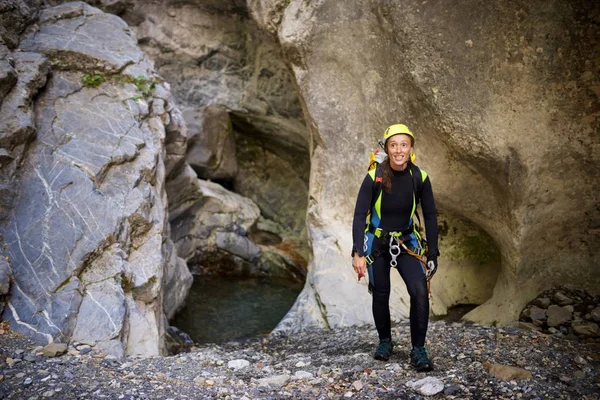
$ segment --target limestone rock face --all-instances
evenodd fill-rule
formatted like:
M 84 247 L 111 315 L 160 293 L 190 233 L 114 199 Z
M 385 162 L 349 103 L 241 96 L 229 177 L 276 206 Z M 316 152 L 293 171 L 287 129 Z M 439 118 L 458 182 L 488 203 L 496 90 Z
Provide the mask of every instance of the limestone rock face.
M 263 10 L 276 10 L 278 1 L 248 1 L 259 23 L 267 30 L 277 26 L 278 38 L 298 84 L 310 130 L 311 166 L 308 230 L 314 253 L 305 289 L 292 312 L 301 323 L 314 317 L 314 324 L 370 322 L 370 311 L 361 302 L 369 300 L 355 280 L 348 255 L 351 247 L 350 227 L 356 193 L 365 172 L 365 158 L 389 123 L 404 122 L 416 133 L 417 164 L 430 173 L 439 211 L 448 216 L 449 231 L 464 218 L 490 236 L 500 256 L 501 265 L 488 301 L 467 315 L 468 320 L 503 323 L 515 320 L 523 306 L 539 292 L 566 281 L 593 291 L 599 287 L 598 260 L 600 210 L 597 203 L 598 169 L 600 162 L 597 79 L 599 35 L 598 25 L 588 22 L 598 17 L 598 9 L 585 1 L 557 1 L 534 7 L 525 2 L 484 4 L 470 1 L 450 5 L 443 2 L 382 2 L 373 0 L 290 2 L 281 14 L 271 15 Z M 441 243 L 440 271 L 457 261 Z M 455 243 L 465 234 L 458 230 Z
M 243 274 L 247 273 L 253 275 L 261 252 L 260 248 L 247 235 L 250 227 L 254 225 L 260 214 L 258 207 L 250 200 L 227 190 L 215 183 L 200 180 L 192 169 L 188 165 L 178 177 L 168 182 L 169 214 L 172 230 L 172 237 L 179 255 L 192 265 L 200 266 L 203 273 Z
M 257 204 L 264 216 L 288 228 L 288 237 L 303 235 L 306 214 L 309 171 L 308 136 L 299 99 L 289 70 L 281 56 L 279 45 L 271 35 L 259 29 L 249 15 L 244 1 L 222 2 L 198 0 L 174 3 L 137 1 L 134 9 L 123 15 L 136 31 L 142 49 L 152 59 L 161 75 L 170 83 L 190 130 L 186 160 L 202 179 L 213 179 L 226 184 L 236 192 L 251 199 Z
M 12 161 L 2 169 L 2 178 L 10 181 L 14 196 L 1 229 L 12 281 L 11 294 L 2 318 L 10 321 L 12 328 L 43 342 L 94 341 L 118 354 L 158 354 L 164 351 L 164 314 L 171 314 L 179 307 L 191 283 L 191 275 L 174 254 L 169 236 L 165 182 L 165 143 L 167 131 L 175 138 L 186 133 L 175 133 L 177 113 L 172 103 L 164 105 L 168 92 L 136 44 L 135 36 L 119 18 L 102 12 L 83 3 L 75 2 L 43 10 L 38 25 L 26 33 L 17 53 L 13 53 L 18 80 L 2 103 L 3 140 L 0 146 L 14 160 L 21 156 L 19 165 Z M 47 82 L 48 62 L 56 69 Z M 93 74 L 101 77 L 94 82 L 89 81 Z M 17 153 L 27 143 L 27 153 Z M 165 297 L 165 287 L 172 291 Z
M 188 122 L 187 126 L 190 132 L 187 147 L 186 161 L 197 173 L 201 179 L 212 179 L 233 180 L 239 171 L 236 156 L 236 149 L 232 127 L 231 120 L 227 111 L 220 107 L 208 106 L 199 110 L 191 109 L 184 111 L 184 119 Z
M 6 46 L 10 49 L 16 48 L 19 42 L 19 35 L 35 18 L 42 3 L 42 0 L 13 0 L 9 1 L 1 1 L 0 6 L 0 48 Z

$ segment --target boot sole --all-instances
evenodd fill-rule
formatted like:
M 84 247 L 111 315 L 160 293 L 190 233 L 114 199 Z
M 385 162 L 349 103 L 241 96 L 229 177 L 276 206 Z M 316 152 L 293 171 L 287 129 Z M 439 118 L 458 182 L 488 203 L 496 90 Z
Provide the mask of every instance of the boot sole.
M 375 356 L 374 354 L 374 359 L 382 361 L 388 361 L 389 359 L 389 357 L 386 357 L 382 355 L 378 354 L 376 354 Z
M 433 365 L 429 365 L 425 367 L 418 367 L 414 365 L 413 366 L 417 372 L 428 372 L 433 371 L 434 368 Z

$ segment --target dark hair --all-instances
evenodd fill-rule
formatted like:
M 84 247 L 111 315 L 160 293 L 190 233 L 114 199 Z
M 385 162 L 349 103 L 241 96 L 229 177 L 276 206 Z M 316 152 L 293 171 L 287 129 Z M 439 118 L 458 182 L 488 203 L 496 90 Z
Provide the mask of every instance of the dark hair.
M 382 184 L 384 189 L 387 194 L 391 193 L 392 188 L 393 174 L 392 167 L 391 169 L 389 157 L 386 157 L 384 161 L 380 164 L 382 169 Z
M 391 193 L 392 189 L 392 184 L 394 175 L 392 169 L 390 165 L 389 156 L 381 163 L 382 173 L 382 181 L 383 187 L 386 193 Z M 387 149 L 388 143 L 390 138 L 388 138 L 385 143 L 384 148 L 387 155 L 389 150 Z M 415 146 L 414 145 L 414 138 L 410 135 L 406 135 L 410 137 L 411 147 Z M 413 164 L 409 159 L 408 164 Z

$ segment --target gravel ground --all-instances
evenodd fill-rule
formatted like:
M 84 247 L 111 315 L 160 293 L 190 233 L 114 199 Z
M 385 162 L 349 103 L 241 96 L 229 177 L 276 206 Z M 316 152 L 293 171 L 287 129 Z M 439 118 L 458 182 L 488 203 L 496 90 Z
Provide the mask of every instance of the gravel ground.
M 407 322 L 398 323 L 394 331 L 395 351 L 388 363 L 371 358 L 377 343 L 375 328 L 366 327 L 311 331 L 287 337 L 275 337 L 194 347 L 188 352 L 168 357 L 128 357 L 120 361 L 85 345 L 70 346 L 66 354 L 56 357 L 44 357 L 33 343 L 9 331 L 0 334 L 0 399 L 192 399 L 215 398 L 224 399 L 287 398 L 310 399 L 363 398 L 376 399 L 421 399 L 427 397 L 410 383 L 428 376 L 437 379 L 436 399 L 600 399 L 600 343 L 590 339 L 586 342 L 511 328 L 498 328 L 469 324 L 438 321 L 430 324 L 427 347 L 436 367 L 431 373 L 417 373 L 408 365 L 409 335 Z M 493 376 L 486 367 L 487 363 L 519 367 L 531 372 L 532 378 L 502 380 Z

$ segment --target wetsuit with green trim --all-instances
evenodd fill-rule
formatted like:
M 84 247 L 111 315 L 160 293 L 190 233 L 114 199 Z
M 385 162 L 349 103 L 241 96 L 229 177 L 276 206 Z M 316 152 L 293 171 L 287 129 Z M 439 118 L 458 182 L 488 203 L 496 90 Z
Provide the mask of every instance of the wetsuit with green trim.
M 389 236 L 383 235 L 378 237 L 369 232 L 366 226 L 366 218 L 372 206 L 371 221 L 375 220 L 379 228 L 385 232 L 410 232 L 415 206 L 414 183 L 410 167 L 402 171 L 393 171 L 393 178 L 391 194 L 381 190 L 380 199 L 372 200 L 375 175 L 373 171 L 365 177 L 358 194 L 353 221 L 353 241 L 355 251 L 361 256 L 372 255 L 374 259 L 369 268 L 369 282 L 373 298 L 372 309 L 375 323 L 380 340 L 391 338 L 391 325 L 389 308 L 391 256 L 389 252 Z M 424 347 L 428 324 L 429 304 L 426 272 L 419 260 L 403 251 L 397 259 L 397 269 L 405 283 L 410 297 L 410 316 L 411 340 L 413 347 Z M 429 250 L 430 259 L 438 257 L 438 236 L 436 208 L 431 183 L 427 174 L 423 173 L 419 178 L 423 179 L 421 202 Z M 404 234 L 402 239 L 412 251 L 416 245 L 415 233 Z

